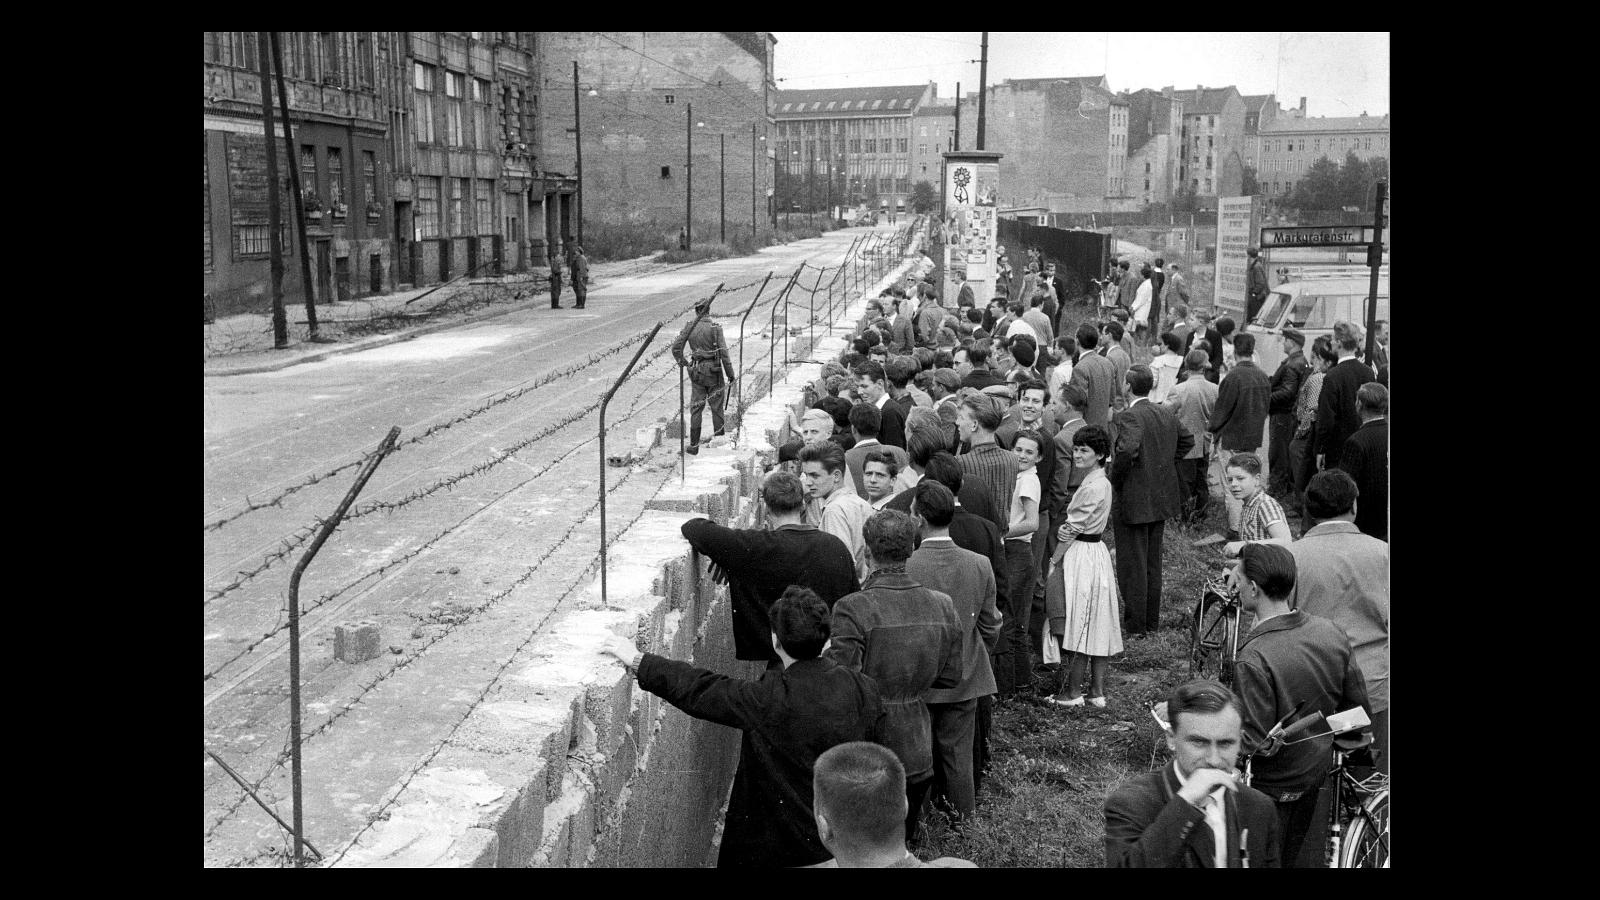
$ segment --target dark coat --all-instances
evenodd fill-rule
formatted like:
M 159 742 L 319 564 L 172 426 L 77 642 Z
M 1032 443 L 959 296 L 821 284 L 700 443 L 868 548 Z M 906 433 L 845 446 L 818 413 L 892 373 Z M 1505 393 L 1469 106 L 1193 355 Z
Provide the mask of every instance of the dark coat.
M 905 423 L 910 410 L 914 405 L 913 397 L 908 393 L 898 400 L 892 397 L 888 398 L 880 409 L 880 428 L 878 436 L 880 443 L 905 449 L 906 445 Z
M 1271 393 L 1271 382 L 1267 375 L 1251 360 L 1246 359 L 1239 362 L 1221 381 L 1217 398 L 1210 421 L 1208 430 L 1215 434 L 1220 447 L 1236 451 L 1254 451 L 1260 447 L 1267 418 Z
M 823 658 L 799 661 L 786 669 L 769 669 L 758 682 L 736 679 L 646 652 L 637 671 L 640 686 L 693 717 L 743 730 L 741 750 L 727 809 L 718 867 L 789 867 L 819 863 L 832 857 L 817 835 L 812 804 L 814 763 L 821 754 L 844 742 L 880 740 L 885 718 L 884 707 L 873 679 Z
M 1301 385 L 1312 371 L 1302 351 L 1297 350 L 1282 361 L 1271 379 L 1271 389 L 1269 411 L 1271 415 L 1292 415 Z
M 1177 464 L 1193 447 L 1194 439 L 1170 410 L 1147 400 L 1140 400 L 1117 415 L 1114 423 L 1116 431 L 1110 477 L 1117 501 L 1113 510 L 1124 524 L 1140 524 L 1161 521 L 1176 515 L 1181 510 Z
M 684 522 L 680 529 L 691 546 L 718 566 L 727 575 L 731 598 L 735 649 L 738 660 L 769 661 L 778 659 L 770 644 L 772 631 L 767 611 L 792 583 L 813 589 L 830 608 L 841 597 L 859 590 L 852 552 L 839 538 L 810 525 L 786 525 L 774 530 L 727 528 L 702 517 Z
M 927 589 L 903 573 L 869 575 L 861 591 L 840 599 L 834 609 L 828 658 L 842 666 L 869 676 L 877 684 L 887 716 L 877 742 L 894 751 L 903 763 L 909 783 L 932 775 L 933 767 L 933 741 L 931 716 L 923 698 L 931 689 L 959 687 L 962 679 L 962 627 L 952 600 L 948 594 Z
M 699 372 L 704 379 L 719 383 L 723 374 L 730 381 L 734 379 L 735 374 L 721 326 L 710 318 L 709 314 L 700 314 L 684 326 L 671 346 L 671 353 L 680 365 L 689 367 L 691 373 Z M 685 352 L 686 346 L 688 351 L 687 359 Z
M 1202 811 L 1179 796 L 1180 783 L 1172 762 L 1159 769 L 1126 781 L 1113 792 L 1104 805 L 1107 868 L 1215 868 L 1215 839 Z M 1225 795 L 1225 812 L 1228 868 L 1242 867 L 1239 843 L 1241 829 L 1248 829 L 1247 849 L 1251 868 L 1280 868 L 1280 831 L 1275 802 L 1264 794 L 1247 786 Z
M 1358 360 L 1350 357 L 1329 369 L 1324 378 L 1319 397 L 1316 421 L 1317 441 L 1315 452 L 1324 455 L 1324 468 L 1332 468 L 1338 465 L 1345 441 L 1361 426 L 1355 397 L 1361 385 L 1374 380 L 1373 370 Z
M 1359 490 L 1355 523 L 1359 530 L 1381 540 L 1387 540 L 1388 510 L 1388 439 L 1386 419 L 1377 419 L 1364 424 L 1353 433 L 1343 446 L 1338 466 L 1354 478 Z
M 1198 340 L 1204 340 L 1208 342 L 1209 363 L 1207 375 L 1208 379 L 1215 383 L 1224 361 L 1224 352 L 1220 333 L 1212 325 L 1207 325 L 1203 331 L 1197 329 L 1190 332 L 1186 338 L 1184 352 L 1185 356 L 1193 348 L 1193 344 Z
M 1349 637 L 1332 621 L 1296 610 L 1257 624 L 1243 640 L 1238 650 L 1235 690 L 1244 708 L 1242 738 L 1245 753 L 1263 745 L 1266 732 L 1304 703 L 1297 718 L 1319 712 L 1328 717 L 1359 705 L 1371 713 L 1364 678 L 1356 662 Z M 1253 785 L 1276 799 L 1287 800 L 1286 793 L 1304 792 L 1322 781 L 1332 763 L 1332 739 L 1327 737 L 1285 745 L 1272 756 L 1258 756 L 1252 761 Z

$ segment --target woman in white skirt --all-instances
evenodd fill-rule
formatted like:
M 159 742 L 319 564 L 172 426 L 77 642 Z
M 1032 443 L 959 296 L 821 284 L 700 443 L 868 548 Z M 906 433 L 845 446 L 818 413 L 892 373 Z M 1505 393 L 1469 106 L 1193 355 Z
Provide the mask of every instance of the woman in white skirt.
M 1073 465 L 1088 473 L 1070 501 L 1065 522 L 1057 532 L 1060 542 L 1052 562 L 1047 591 L 1047 616 L 1062 616 L 1061 649 L 1067 655 L 1064 684 L 1050 703 L 1066 706 L 1084 706 L 1083 682 L 1088 674 L 1088 704 L 1101 708 L 1106 706 L 1104 678 L 1108 658 L 1123 651 L 1116 577 L 1112 557 L 1102 540 L 1111 512 L 1112 488 L 1104 468 L 1110 453 L 1110 440 L 1105 428 L 1088 424 L 1073 435 Z

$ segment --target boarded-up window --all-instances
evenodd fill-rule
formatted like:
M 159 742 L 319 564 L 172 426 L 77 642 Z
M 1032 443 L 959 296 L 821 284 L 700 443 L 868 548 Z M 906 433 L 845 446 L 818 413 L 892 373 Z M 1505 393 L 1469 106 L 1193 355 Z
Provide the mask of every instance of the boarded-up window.
M 494 187 L 494 181 L 479 179 L 477 183 L 477 192 L 474 198 L 476 213 L 476 233 L 480 235 L 488 235 L 494 232 L 494 219 L 492 213 L 492 199 Z
M 417 199 L 415 219 L 418 239 L 435 238 L 441 236 L 440 206 L 440 178 L 423 176 L 418 178 Z
M 269 200 L 266 175 L 266 141 L 262 135 L 227 133 L 225 140 L 225 152 L 233 259 L 265 255 L 268 251 Z M 287 177 L 279 175 L 280 225 L 285 256 L 292 254 L 292 244 L 288 238 L 288 223 L 292 215 Z

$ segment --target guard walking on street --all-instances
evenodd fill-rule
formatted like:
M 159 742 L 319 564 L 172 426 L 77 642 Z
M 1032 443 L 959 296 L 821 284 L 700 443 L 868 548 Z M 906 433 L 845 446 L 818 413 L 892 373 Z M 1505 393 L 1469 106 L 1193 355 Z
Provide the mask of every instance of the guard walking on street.
M 697 454 L 700 442 L 703 409 L 710 403 L 715 437 L 724 435 L 724 407 L 728 385 L 735 376 L 721 326 L 710 319 L 711 298 L 707 297 L 695 306 L 696 318 L 684 326 L 670 350 L 680 366 L 685 366 L 692 386 L 690 410 L 690 435 L 686 453 Z M 689 352 L 689 358 L 684 357 L 686 344 Z
M 562 308 L 559 302 L 559 298 L 562 286 L 562 264 L 559 252 L 552 249 L 548 256 L 550 271 L 551 305 L 552 310 Z

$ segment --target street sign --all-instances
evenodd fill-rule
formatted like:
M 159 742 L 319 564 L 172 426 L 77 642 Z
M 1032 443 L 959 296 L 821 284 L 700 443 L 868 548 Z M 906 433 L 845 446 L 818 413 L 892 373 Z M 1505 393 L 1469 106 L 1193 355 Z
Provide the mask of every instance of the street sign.
M 1302 226 L 1298 227 L 1271 227 L 1262 229 L 1260 246 L 1264 248 L 1330 246 L 1356 246 L 1373 243 L 1375 236 L 1374 228 L 1367 226 Z

